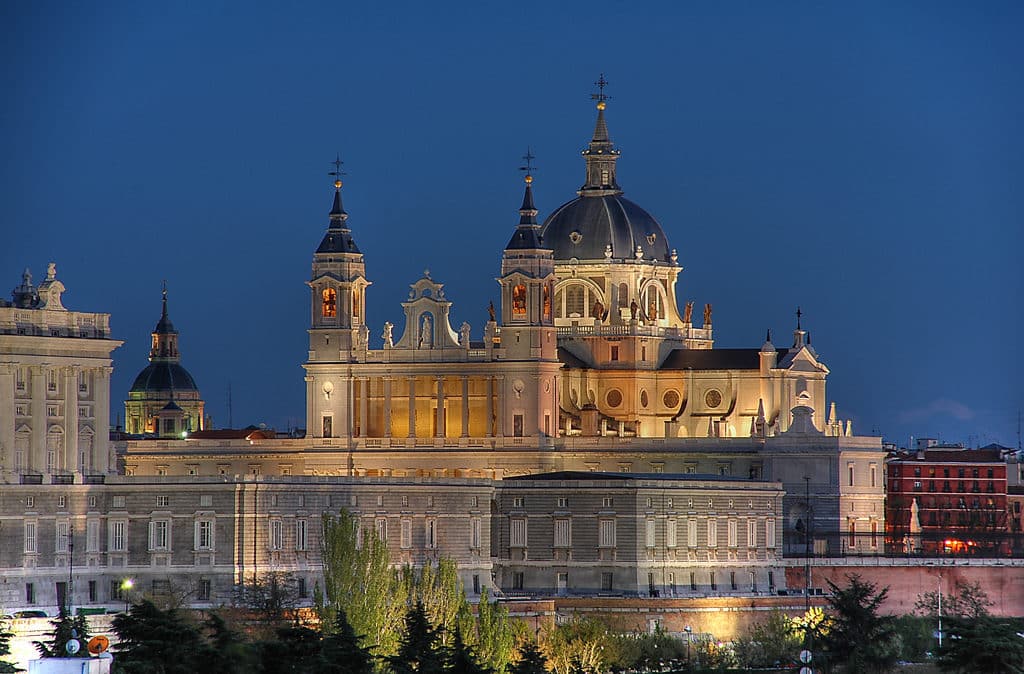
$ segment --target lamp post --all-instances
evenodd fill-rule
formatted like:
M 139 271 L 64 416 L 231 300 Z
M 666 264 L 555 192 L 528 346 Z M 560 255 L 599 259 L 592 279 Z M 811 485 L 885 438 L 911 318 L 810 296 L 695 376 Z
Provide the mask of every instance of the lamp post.
M 130 590 L 133 588 L 134 584 L 133 580 L 130 578 L 125 578 L 122 582 L 120 586 L 121 591 L 124 596 L 125 604 L 125 613 L 127 613 L 129 609 L 129 604 L 130 600 L 129 595 Z
M 938 606 L 938 611 L 937 615 L 938 619 L 938 629 L 937 636 L 939 649 L 941 650 L 943 637 L 942 628 L 942 601 L 941 574 L 939 574 L 937 578 L 937 586 L 938 592 L 937 596 Z
M 684 626 L 684 631 L 687 636 L 686 640 L 687 652 L 687 669 L 691 668 L 690 667 L 690 645 L 692 634 L 692 627 L 688 625 Z
M 66 595 L 66 611 L 68 616 L 71 616 L 72 602 L 73 562 L 73 553 L 74 549 L 73 536 L 74 533 L 73 526 L 69 524 L 67 537 L 68 549 L 69 572 Z

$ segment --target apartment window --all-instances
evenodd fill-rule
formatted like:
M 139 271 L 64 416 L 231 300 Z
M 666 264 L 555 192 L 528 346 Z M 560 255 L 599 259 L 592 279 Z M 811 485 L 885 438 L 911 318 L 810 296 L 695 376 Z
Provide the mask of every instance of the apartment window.
M 197 601 L 210 601 L 212 593 L 212 585 L 210 579 L 199 579 L 197 586 Z
M 33 521 L 32 522 L 26 521 L 24 524 L 24 552 L 27 554 L 33 554 L 37 553 L 37 523 Z
M 755 519 L 747 519 L 747 543 L 748 547 L 753 548 L 757 547 L 757 538 L 756 534 L 757 530 L 757 524 Z
M 428 518 L 425 523 L 425 548 L 432 549 L 437 547 L 437 520 L 434 518 Z
M 522 518 L 515 518 L 510 520 L 510 547 L 526 547 L 527 541 L 527 520 Z
M 157 495 L 156 498 L 156 507 L 169 507 L 169 496 L 165 495 Z
M 646 519 L 645 536 L 645 543 L 647 548 L 654 548 L 656 544 L 656 520 L 652 518 Z
M 86 526 L 86 552 L 98 552 L 100 549 L 100 521 L 95 519 L 91 520 L 88 520 Z
M 601 572 L 601 590 L 605 592 L 611 592 L 613 589 L 613 572 Z
M 470 548 L 475 550 L 481 548 L 481 519 L 477 518 L 472 518 L 470 521 Z
M 213 548 L 213 522 L 210 520 L 198 520 L 195 525 L 194 545 L 196 550 L 208 550 Z
M 687 521 L 687 546 L 692 549 L 697 547 L 697 522 L 694 518 Z
M 58 497 L 58 508 L 65 508 L 66 506 L 66 496 L 62 495 L 61 495 L 59 496 Z
M 89 603 L 93 603 L 98 602 L 97 581 L 93 580 L 89 580 L 87 586 L 88 595 L 88 599 Z
M 604 497 L 602 501 L 602 508 L 612 508 L 614 504 L 613 497 Z
M 377 518 L 375 522 L 376 535 L 379 540 L 386 543 L 387 541 L 387 518 Z M 296 548 L 299 549 L 305 549 L 305 541 L 303 541 L 303 548 Z M 301 520 L 304 525 L 306 520 Z M 304 534 L 304 526 L 303 527 L 303 536 Z
M 149 550 L 169 550 L 169 536 L 170 524 L 169 520 L 154 520 L 150 522 L 149 541 Z
M 68 553 L 69 533 L 69 523 L 66 521 L 58 521 L 56 524 L 55 549 L 55 553 Z
M 557 507 L 560 509 L 566 509 L 568 506 L 568 499 L 565 497 L 559 497 L 557 500 Z
M 27 604 L 35 604 L 36 600 L 35 592 L 34 583 L 26 583 L 25 588 L 25 596 Z
M 714 519 L 709 519 L 707 525 L 707 544 L 709 548 L 713 548 L 717 547 L 717 536 L 718 532 L 717 521 Z
M 776 546 L 776 522 L 774 518 L 768 518 L 765 523 L 765 547 L 773 550 Z
M 111 504 L 113 508 L 125 508 L 125 495 L 114 495 L 111 500 Z
M 677 547 L 677 521 L 674 519 L 668 519 L 666 522 L 666 547 L 672 549 Z
M 599 547 L 606 548 L 616 547 L 616 522 L 612 519 L 603 519 L 599 521 Z
M 691 592 L 696 592 L 697 588 L 696 573 L 691 571 L 689 574 L 689 578 L 690 588 Z
M 112 552 L 122 552 L 126 550 L 126 537 L 127 521 L 121 520 L 109 521 L 108 550 Z
M 524 501 L 523 497 L 513 497 L 513 508 L 524 508 Z
M 727 523 L 727 545 L 731 548 L 736 548 L 738 545 L 738 530 L 737 521 L 731 518 Z
M 26 498 L 26 508 L 34 508 L 35 505 L 34 500 L 34 496 L 29 496 L 27 497 Z
M 269 528 L 269 544 L 271 550 L 279 550 L 283 549 L 283 522 L 279 519 L 274 519 L 270 521 Z
M 298 597 L 302 599 L 308 598 L 309 594 L 306 579 L 301 577 L 297 579 L 297 589 Z
M 400 529 L 400 545 L 402 549 L 408 549 L 412 547 L 412 521 L 409 519 L 402 519 Z

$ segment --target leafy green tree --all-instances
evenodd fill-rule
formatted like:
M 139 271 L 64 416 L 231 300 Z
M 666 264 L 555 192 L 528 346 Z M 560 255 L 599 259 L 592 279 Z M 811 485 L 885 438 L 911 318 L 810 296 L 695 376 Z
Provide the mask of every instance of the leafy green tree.
M 18 669 L 15 665 L 7 660 L 11 653 L 10 646 L 10 641 L 14 636 L 9 630 L 5 623 L 0 626 L 0 674 L 12 674 L 23 670 Z
M 1024 633 L 1024 622 L 1020 619 L 1001 619 L 988 616 L 971 618 L 950 618 L 947 630 L 948 637 L 944 642 L 940 655 L 939 666 L 945 671 L 967 674 L 978 672 L 997 674 L 1024 674 L 1024 639 L 1017 634 Z
M 556 674 L 570 674 L 576 666 L 587 672 L 599 672 L 605 669 L 605 648 L 612 643 L 606 626 L 600 622 L 592 619 L 576 617 L 566 623 L 547 628 L 543 633 L 541 647 L 550 665 Z
M 258 576 L 254 574 L 250 582 L 243 583 L 235 587 L 235 604 L 256 614 L 264 625 L 273 631 L 280 627 L 287 621 L 295 618 L 300 601 L 297 580 L 292 573 L 272 571 Z
M 441 558 L 436 567 L 429 563 L 425 564 L 419 571 L 415 582 L 412 586 L 415 595 L 409 599 L 411 604 L 417 601 L 422 602 L 431 623 L 436 628 L 443 646 L 450 647 L 453 643 L 455 632 L 459 629 L 470 629 L 473 619 L 458 572 L 457 565 L 451 558 Z
M 509 668 L 509 674 L 548 674 L 547 665 L 547 660 L 534 640 L 526 640 L 518 651 L 518 658 Z
M 42 658 L 66 658 L 70 657 L 83 658 L 91 657 L 85 645 L 90 640 L 89 627 L 85 616 L 81 615 L 70 616 L 62 606 L 59 615 L 56 620 L 50 621 L 53 628 L 50 634 L 50 638 L 45 642 L 34 641 L 35 647 Z M 67 643 L 75 638 L 79 643 L 79 647 L 76 653 L 72 654 L 67 651 Z
M 324 664 L 321 671 L 325 674 L 371 674 L 373 670 L 373 659 L 370 649 L 360 645 L 358 637 L 348 621 L 343 609 L 338 609 L 330 633 L 324 635 L 322 643 L 322 653 Z
M 943 593 L 941 600 L 943 616 L 961 617 L 971 619 L 983 617 L 990 615 L 989 608 L 994 605 L 979 583 L 973 583 L 957 579 L 954 588 L 954 592 L 949 594 Z M 939 592 L 935 590 L 921 594 L 915 603 L 915 613 L 937 619 L 939 602 Z
M 481 663 L 498 673 L 504 672 L 515 655 L 515 627 L 508 614 L 508 610 L 497 601 L 490 602 L 488 592 L 485 587 L 481 593 L 477 609 L 476 642 L 477 653 Z
M 132 606 L 127 614 L 120 614 L 114 618 L 112 627 L 119 640 L 113 647 L 118 665 L 118 671 L 124 674 L 192 674 L 211 670 L 204 668 L 210 653 L 198 629 L 182 618 L 176 610 L 163 611 L 146 599 Z
M 839 667 L 842 672 L 863 673 L 879 673 L 891 671 L 900 654 L 900 642 L 892 616 L 880 615 L 879 610 L 887 595 L 888 589 L 878 590 L 875 584 L 862 580 L 858 574 L 847 575 L 849 585 L 840 587 L 830 581 L 829 611 L 827 621 L 827 628 L 823 636 L 823 645 L 828 664 Z
M 445 669 L 448 674 L 491 674 L 491 670 L 478 662 L 471 646 L 467 645 L 463 639 L 461 629 L 456 627 L 451 646 L 447 650 L 447 660 Z
M 402 637 L 396 654 L 385 658 L 394 674 L 441 674 L 445 668 L 445 657 L 436 631 L 430 622 L 422 602 L 416 602 L 414 606 L 407 611 L 405 618 L 405 631 Z
M 915 662 L 924 662 L 927 658 L 929 653 L 934 649 L 936 641 L 933 635 L 936 625 L 932 618 L 914 615 L 902 615 L 894 618 L 894 626 L 900 638 L 901 644 L 899 659 L 904 661 Z
M 749 635 L 736 640 L 733 647 L 739 663 L 742 667 L 753 668 L 762 668 L 782 666 L 794 662 L 801 648 L 803 637 L 803 633 L 789 616 L 778 610 L 773 610 L 764 621 L 756 624 L 750 631 Z
M 612 648 L 605 647 L 605 663 L 614 670 L 628 669 L 633 670 L 647 670 L 685 661 L 686 647 L 682 640 L 670 636 L 659 628 L 654 633 L 640 633 L 612 635 L 609 640 Z

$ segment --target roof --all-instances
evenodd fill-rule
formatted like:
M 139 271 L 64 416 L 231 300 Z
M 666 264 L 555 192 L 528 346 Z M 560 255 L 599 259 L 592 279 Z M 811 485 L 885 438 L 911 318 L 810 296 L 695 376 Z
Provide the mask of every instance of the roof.
M 276 438 L 276 432 L 269 429 L 260 429 L 246 428 L 244 429 L 225 429 L 194 431 L 189 434 L 189 438 L 196 439 L 222 440 L 243 439 L 251 440 L 260 439 L 269 439 Z
M 557 358 L 566 368 L 585 369 L 590 367 L 587 363 L 573 354 L 564 347 L 558 347 L 557 352 Z
M 184 367 L 177 363 L 171 362 L 155 362 L 150 364 L 139 373 L 131 387 L 130 392 L 177 391 L 198 391 L 198 387 L 192 377 Z
M 541 233 L 544 245 L 552 249 L 556 260 L 600 260 L 605 259 L 606 246 L 611 245 L 613 259 L 634 260 L 637 246 L 641 248 L 644 261 L 654 259 L 666 263 L 671 263 L 671 250 L 663 229 L 654 217 L 640 206 L 618 194 L 603 194 L 592 196 L 581 196 L 560 206 L 546 219 Z
M 760 366 L 760 349 L 752 348 L 744 349 L 676 349 L 672 351 L 662 364 L 660 369 L 667 370 L 758 370 Z M 779 360 L 788 353 L 789 349 L 777 349 L 777 356 Z
M 728 476 L 709 474 L 640 473 L 604 472 L 598 471 L 557 471 L 553 472 L 506 477 L 502 481 L 571 481 L 600 480 L 623 481 L 633 480 L 678 481 L 706 481 L 753 482 L 749 479 L 737 476 Z

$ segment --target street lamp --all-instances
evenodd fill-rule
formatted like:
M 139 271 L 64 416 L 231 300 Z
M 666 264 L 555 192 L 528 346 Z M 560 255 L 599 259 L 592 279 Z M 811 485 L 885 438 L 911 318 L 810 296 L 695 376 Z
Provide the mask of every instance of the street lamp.
M 73 526 L 69 524 L 67 536 L 67 541 L 69 568 L 68 583 L 66 593 L 66 611 L 68 616 L 70 616 L 72 607 L 73 560 L 74 543 L 73 539 L 74 531 Z
M 130 578 L 125 578 L 120 585 L 120 589 L 124 597 L 125 603 L 125 613 L 127 613 L 129 609 L 129 601 L 130 603 L 129 593 L 134 586 L 134 581 Z
M 692 627 L 688 625 L 684 626 L 684 631 L 687 636 L 686 640 L 687 650 L 687 669 L 691 668 L 690 667 L 690 645 L 692 634 Z

